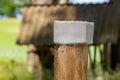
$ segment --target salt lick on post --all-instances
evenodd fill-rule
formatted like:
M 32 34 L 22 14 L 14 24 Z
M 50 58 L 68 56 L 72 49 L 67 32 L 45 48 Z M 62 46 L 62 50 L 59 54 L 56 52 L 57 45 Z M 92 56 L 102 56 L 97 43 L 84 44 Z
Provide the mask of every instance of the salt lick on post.
M 54 71 L 54 80 L 87 80 L 87 74 L 88 58 L 88 45 L 93 43 L 94 24 L 93 22 L 81 21 L 55 21 L 54 24 L 54 33 L 53 31 L 54 39 L 54 43 L 56 44 L 55 49 L 55 54 Z

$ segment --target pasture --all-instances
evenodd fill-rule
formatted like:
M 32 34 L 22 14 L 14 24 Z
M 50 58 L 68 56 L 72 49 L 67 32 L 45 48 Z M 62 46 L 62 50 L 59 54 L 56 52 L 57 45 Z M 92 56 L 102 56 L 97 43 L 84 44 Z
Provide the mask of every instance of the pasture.
M 0 19 L 0 80 L 32 80 L 32 72 L 29 68 L 28 70 L 27 61 L 27 53 L 26 55 L 27 47 L 25 46 L 20 46 L 16 45 L 16 41 L 18 33 L 20 26 L 21 21 L 13 18 L 9 18 L 11 19 Z M 105 71 L 102 71 L 100 65 L 100 58 L 99 49 L 97 49 L 97 68 L 95 70 L 97 74 L 95 75 L 94 76 L 89 68 L 89 70 L 88 79 L 91 80 L 120 80 L 120 74 L 119 70 L 114 72 L 112 72 L 112 75 Z M 91 55 L 93 59 L 94 47 L 95 46 L 90 47 L 90 51 L 93 53 Z M 103 48 L 102 44 L 101 47 L 102 48 Z
M 27 54 L 25 54 L 26 48 L 25 46 L 21 46 L 21 47 L 17 45 L 16 44 L 17 35 L 19 28 L 20 24 L 20 20 L 19 20 L 13 18 L 9 19 L 1 19 L 0 22 L 0 80 L 28 80 L 29 77 L 29 80 L 31 79 L 30 76 L 30 74 L 27 69 Z

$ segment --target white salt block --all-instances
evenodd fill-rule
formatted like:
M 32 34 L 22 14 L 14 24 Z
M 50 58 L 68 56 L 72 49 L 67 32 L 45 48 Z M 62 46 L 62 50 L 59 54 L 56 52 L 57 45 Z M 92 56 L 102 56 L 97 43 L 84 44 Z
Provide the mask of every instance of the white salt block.
M 93 42 L 94 27 L 94 23 L 93 22 L 81 21 L 54 21 L 54 25 L 53 34 L 54 40 L 53 38 L 54 42 L 54 43 L 59 44 L 92 44 Z

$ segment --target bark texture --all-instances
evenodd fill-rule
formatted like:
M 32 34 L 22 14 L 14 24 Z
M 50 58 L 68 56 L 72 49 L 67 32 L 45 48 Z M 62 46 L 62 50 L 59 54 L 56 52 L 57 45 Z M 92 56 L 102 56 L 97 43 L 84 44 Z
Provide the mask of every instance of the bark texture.
M 87 45 L 75 46 L 71 46 L 61 45 L 63 46 L 59 46 L 55 48 L 55 58 L 54 67 L 55 65 L 54 74 L 54 80 L 87 80 L 87 73 L 88 57 L 88 49 Z

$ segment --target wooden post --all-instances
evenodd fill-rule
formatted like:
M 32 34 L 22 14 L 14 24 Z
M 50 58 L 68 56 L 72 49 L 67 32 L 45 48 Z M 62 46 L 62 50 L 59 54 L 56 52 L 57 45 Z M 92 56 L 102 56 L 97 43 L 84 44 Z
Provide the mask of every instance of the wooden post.
M 55 54 L 54 71 L 54 80 L 87 80 L 87 72 L 88 56 L 88 44 L 94 43 L 93 42 L 93 34 L 94 24 L 90 22 L 76 21 L 55 21 L 54 24 L 54 43 L 58 44 L 55 48 Z
M 37 53 L 37 49 L 38 50 L 34 45 L 29 45 L 28 48 L 28 66 L 31 70 L 32 68 L 33 74 L 33 80 L 41 80 L 43 72 L 42 74 L 43 71 L 42 70 L 42 65 L 40 59 L 39 53 Z
M 103 69 L 106 70 L 110 71 L 111 61 L 110 56 L 111 58 L 111 44 L 112 43 L 108 42 L 106 44 L 105 42 L 104 49 L 104 55 L 105 59 Z

